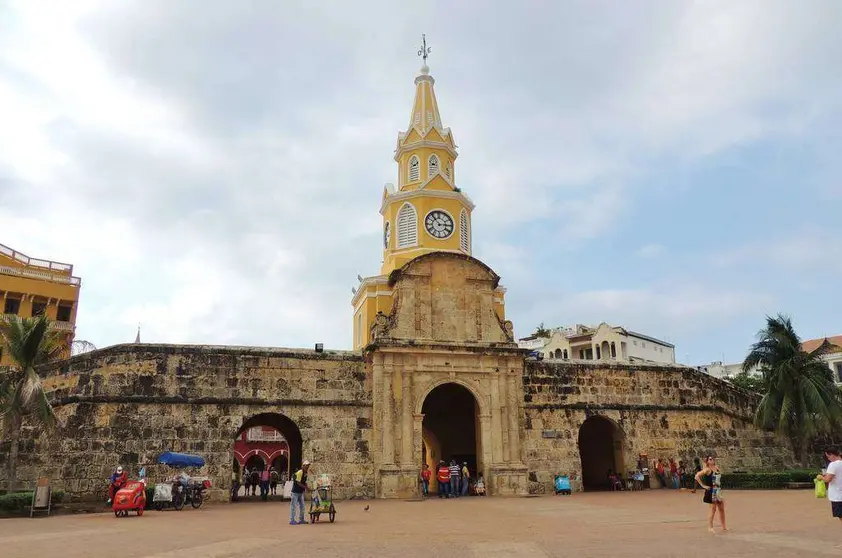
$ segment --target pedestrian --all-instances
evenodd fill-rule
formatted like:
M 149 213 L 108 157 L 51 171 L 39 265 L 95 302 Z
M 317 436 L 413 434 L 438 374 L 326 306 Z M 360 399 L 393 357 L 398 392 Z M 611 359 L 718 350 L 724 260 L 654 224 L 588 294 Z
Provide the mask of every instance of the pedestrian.
M 302 468 L 297 471 L 292 477 L 293 485 L 291 493 L 290 516 L 290 525 L 303 524 L 309 523 L 304 518 L 304 494 L 307 489 L 307 478 L 310 462 L 306 460 L 302 464 Z M 299 508 L 298 521 L 296 521 L 296 505 Z
M 665 470 L 664 461 L 662 458 L 659 458 L 655 465 L 655 472 L 660 484 L 660 488 L 666 488 Z
M 232 469 L 231 486 L 231 501 L 235 501 L 238 499 L 239 485 L 239 477 L 238 473 L 236 469 Z
M 270 488 L 272 496 L 276 495 L 277 488 L 279 481 L 279 475 L 276 469 L 273 466 L 270 470 Z
M 248 468 L 244 468 L 242 477 L 242 481 L 241 483 L 244 488 L 244 496 L 248 496 L 250 488 L 250 480 L 251 476 Z
M 251 472 L 251 476 L 250 480 L 252 491 L 252 496 L 256 495 L 257 491 L 260 486 L 260 471 L 255 467 Z
M 686 480 L 687 476 L 686 473 L 686 469 L 684 461 L 678 461 L 678 468 L 679 484 L 681 488 L 686 488 L 686 484 L 687 484 Z
M 669 466 L 671 479 L 674 489 L 680 489 L 680 482 L 678 472 L 678 466 L 674 458 L 670 456 L 669 461 Z
M 699 482 L 695 478 L 698 473 L 703 469 L 699 458 L 695 456 L 694 461 L 694 475 L 692 483 L 692 493 L 695 494 L 696 492 L 696 488 Z
M 462 483 L 462 496 L 467 496 L 469 492 L 470 478 L 470 473 L 468 467 L 467 462 L 463 462 L 461 471 Z
M 825 456 L 828 460 L 829 464 L 823 477 L 824 482 L 827 483 L 827 497 L 831 504 L 832 516 L 839 519 L 842 523 L 842 454 L 838 448 L 832 447 L 825 450 Z
M 431 476 L 431 472 L 429 467 L 427 463 L 424 463 L 421 470 L 420 475 L 422 486 L 422 493 L 423 497 L 427 497 L 429 494 L 429 484 Z
M 438 494 L 439 498 L 446 497 L 444 498 L 449 498 L 450 470 L 448 466 L 446 465 L 444 460 L 440 460 L 437 472 L 438 490 Z
M 260 484 L 261 498 L 263 501 L 267 501 L 269 492 L 270 474 L 268 468 L 264 468 L 261 473 L 261 480 Z
M 703 502 L 710 504 L 710 511 L 708 521 L 708 528 L 709 532 L 714 533 L 713 523 L 717 511 L 719 512 L 722 531 L 727 531 L 725 515 L 725 503 L 721 491 L 721 472 L 716 463 L 716 459 L 712 456 L 705 457 L 705 466 L 701 471 L 696 474 L 695 479 L 705 491 L 703 498 Z
M 451 459 L 449 470 L 450 472 L 450 487 L 449 491 L 451 495 L 455 498 L 459 497 L 460 489 L 460 477 L 461 469 L 456 463 L 455 459 Z

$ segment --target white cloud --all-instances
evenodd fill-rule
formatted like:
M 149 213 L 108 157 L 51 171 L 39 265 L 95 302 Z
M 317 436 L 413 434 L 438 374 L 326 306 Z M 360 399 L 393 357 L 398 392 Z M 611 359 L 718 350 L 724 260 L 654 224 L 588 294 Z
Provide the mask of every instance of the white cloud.
M 640 257 L 646 259 L 651 259 L 656 258 L 662 255 L 666 252 L 666 248 L 664 245 L 656 243 L 650 243 L 640 247 L 635 253 Z

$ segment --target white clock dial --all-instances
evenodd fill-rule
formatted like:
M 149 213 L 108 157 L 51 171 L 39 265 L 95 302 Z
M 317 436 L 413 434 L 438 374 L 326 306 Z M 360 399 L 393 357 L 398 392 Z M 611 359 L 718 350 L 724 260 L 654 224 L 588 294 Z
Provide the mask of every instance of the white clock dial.
M 425 217 L 425 227 L 428 233 L 435 238 L 440 239 L 445 239 L 451 236 L 454 230 L 454 223 L 452 218 L 445 212 L 438 210 L 433 210 Z
M 390 224 L 388 221 L 385 223 L 384 230 L 384 234 L 383 239 L 384 245 L 384 249 L 388 249 L 390 244 L 390 237 L 391 233 Z

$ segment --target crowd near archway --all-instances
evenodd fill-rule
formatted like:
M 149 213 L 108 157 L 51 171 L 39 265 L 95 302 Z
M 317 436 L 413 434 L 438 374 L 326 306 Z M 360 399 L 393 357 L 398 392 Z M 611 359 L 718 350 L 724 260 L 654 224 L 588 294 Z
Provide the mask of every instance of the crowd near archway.
M 295 423 L 287 417 L 278 413 L 263 413 L 252 417 L 245 421 L 236 434 L 233 446 L 233 459 L 232 500 L 243 498 L 282 499 L 284 484 L 301 465 L 302 447 L 303 443 L 300 431 Z M 261 481 L 269 476 L 269 491 Z
M 579 430 L 578 441 L 581 462 L 583 487 L 585 491 L 598 490 L 606 490 L 610 488 L 610 483 L 608 479 L 610 472 L 625 474 L 624 458 L 623 454 L 625 441 L 623 432 L 611 419 L 601 416 L 592 416 L 585 420 Z
M 440 460 L 450 463 L 452 459 L 459 464 L 466 463 L 473 477 L 483 468 L 480 458 L 482 456 L 478 405 L 472 392 L 462 385 L 455 383 L 445 383 L 434 388 L 425 398 L 422 407 L 423 420 L 422 425 L 422 462 L 427 464 L 433 472 L 430 488 L 431 492 L 438 491 L 438 486 L 435 480 L 435 472 Z

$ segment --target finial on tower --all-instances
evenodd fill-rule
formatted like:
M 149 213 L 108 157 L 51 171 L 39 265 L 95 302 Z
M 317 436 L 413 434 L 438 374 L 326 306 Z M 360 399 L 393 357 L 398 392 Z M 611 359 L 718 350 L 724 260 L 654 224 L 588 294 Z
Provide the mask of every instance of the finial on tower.
M 422 34 L 422 48 L 417 53 L 418 56 L 422 57 L 423 63 L 421 70 L 423 74 L 429 74 L 429 69 L 426 63 L 426 59 L 431 51 L 431 48 L 426 46 L 426 39 L 425 34 Z

